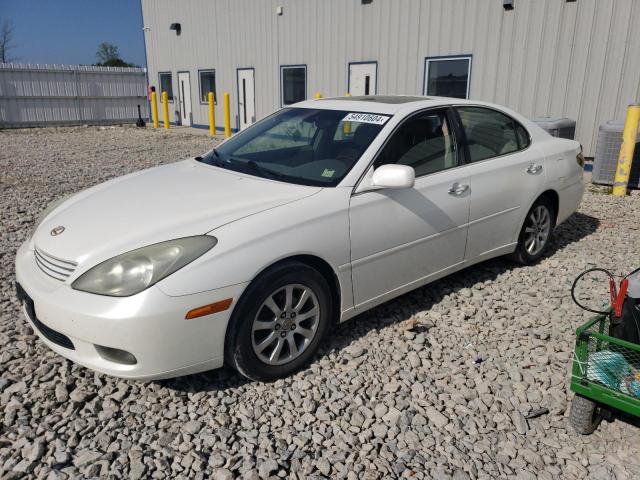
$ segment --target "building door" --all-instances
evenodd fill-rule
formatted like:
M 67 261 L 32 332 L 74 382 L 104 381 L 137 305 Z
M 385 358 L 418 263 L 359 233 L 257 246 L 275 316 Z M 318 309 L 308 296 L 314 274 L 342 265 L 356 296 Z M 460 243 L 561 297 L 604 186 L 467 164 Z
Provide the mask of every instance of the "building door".
M 349 86 L 348 90 L 350 94 L 355 96 L 362 95 L 376 95 L 377 66 L 377 62 L 369 62 L 367 63 L 349 63 Z
M 179 72 L 178 75 L 179 97 L 180 118 L 182 126 L 191 126 L 192 122 L 191 90 L 190 89 L 190 76 L 189 72 Z
M 255 122 L 255 107 L 254 84 L 254 68 L 247 68 L 245 69 L 238 69 L 237 73 L 238 79 L 238 105 L 239 129 L 241 130 Z

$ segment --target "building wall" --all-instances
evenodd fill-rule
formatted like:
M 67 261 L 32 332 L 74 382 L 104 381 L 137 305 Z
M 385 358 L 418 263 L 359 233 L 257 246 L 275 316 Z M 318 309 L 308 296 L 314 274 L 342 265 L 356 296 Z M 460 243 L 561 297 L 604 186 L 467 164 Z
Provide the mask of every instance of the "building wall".
M 593 154 L 599 124 L 610 119 L 623 119 L 627 104 L 640 101 L 640 35 L 632 27 L 640 24 L 640 0 L 516 0 L 514 11 L 505 11 L 500 0 L 376 0 L 364 5 L 357 0 L 142 0 L 149 76 L 152 85 L 158 85 L 158 71 L 173 71 L 173 91 L 177 93 L 177 71 L 190 71 L 193 118 L 195 124 L 207 125 L 207 106 L 199 103 L 198 69 L 215 68 L 218 97 L 226 90 L 232 95 L 232 126 L 237 122 L 237 95 L 236 68 L 255 67 L 256 113 L 258 119 L 280 107 L 280 65 L 307 64 L 307 98 L 319 91 L 325 96 L 343 95 L 348 89 L 348 62 L 377 61 L 377 94 L 423 94 L 425 57 L 464 54 L 472 54 L 470 98 L 495 102 L 512 108 L 527 116 L 569 117 L 577 121 L 576 139 L 583 143 L 587 155 Z M 169 24 L 181 22 L 182 31 L 180 36 L 169 30 Z M 222 106 L 220 101 L 216 109 L 218 127 L 222 127 Z M 276 15 L 277 6 L 283 6 L 283 16 Z

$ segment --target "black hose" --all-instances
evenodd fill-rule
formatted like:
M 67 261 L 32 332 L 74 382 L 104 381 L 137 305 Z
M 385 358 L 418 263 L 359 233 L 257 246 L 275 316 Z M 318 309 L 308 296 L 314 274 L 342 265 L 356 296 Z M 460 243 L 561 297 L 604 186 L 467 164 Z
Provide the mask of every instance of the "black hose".
M 637 268 L 623 277 L 623 279 L 625 279 L 631 276 L 640 271 L 640 267 Z
M 592 309 L 585 306 L 580 303 L 577 299 L 575 295 L 575 289 L 580 279 L 589 273 L 596 272 L 602 272 L 608 275 L 609 279 L 614 279 L 614 275 L 609 271 L 603 268 L 596 267 L 584 271 L 577 276 L 573 283 L 571 290 L 571 297 L 575 304 L 584 310 L 592 313 L 601 314 L 609 314 L 609 309 L 601 311 Z

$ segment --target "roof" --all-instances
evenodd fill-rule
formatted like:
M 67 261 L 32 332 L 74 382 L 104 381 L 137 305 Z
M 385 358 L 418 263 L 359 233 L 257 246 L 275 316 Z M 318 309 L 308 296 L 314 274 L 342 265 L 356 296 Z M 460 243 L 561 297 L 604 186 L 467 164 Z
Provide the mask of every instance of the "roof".
M 427 107 L 453 103 L 465 103 L 465 100 L 442 97 L 434 97 L 403 95 L 372 95 L 370 96 L 358 96 L 330 97 L 305 101 L 290 105 L 290 107 L 299 108 L 310 108 L 340 110 L 346 110 L 358 112 L 389 114 L 395 114 L 401 110 Z
M 352 96 L 344 98 L 353 101 L 364 101 L 381 103 L 388 104 L 400 104 L 430 100 L 430 98 L 422 96 L 398 95 L 366 95 L 362 96 Z M 326 99 L 319 99 L 322 100 L 328 100 Z M 329 98 L 334 100 L 335 98 Z

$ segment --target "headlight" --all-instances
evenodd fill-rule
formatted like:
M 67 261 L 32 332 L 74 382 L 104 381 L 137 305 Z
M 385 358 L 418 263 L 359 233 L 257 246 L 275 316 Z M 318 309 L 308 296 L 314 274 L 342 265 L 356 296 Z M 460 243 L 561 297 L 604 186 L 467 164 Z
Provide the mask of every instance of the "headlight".
M 60 205 L 67 200 L 73 195 L 71 194 L 60 197 L 52 202 L 41 212 L 36 221 L 30 237 L 34 234 L 37 229 L 44 219 L 54 210 Z
M 72 283 L 72 288 L 78 290 L 101 295 L 124 297 L 136 294 L 144 290 L 193 261 L 215 246 L 218 241 L 215 237 L 204 235 L 178 239 L 155 244 L 128 252 L 103 262 L 87 271 Z

